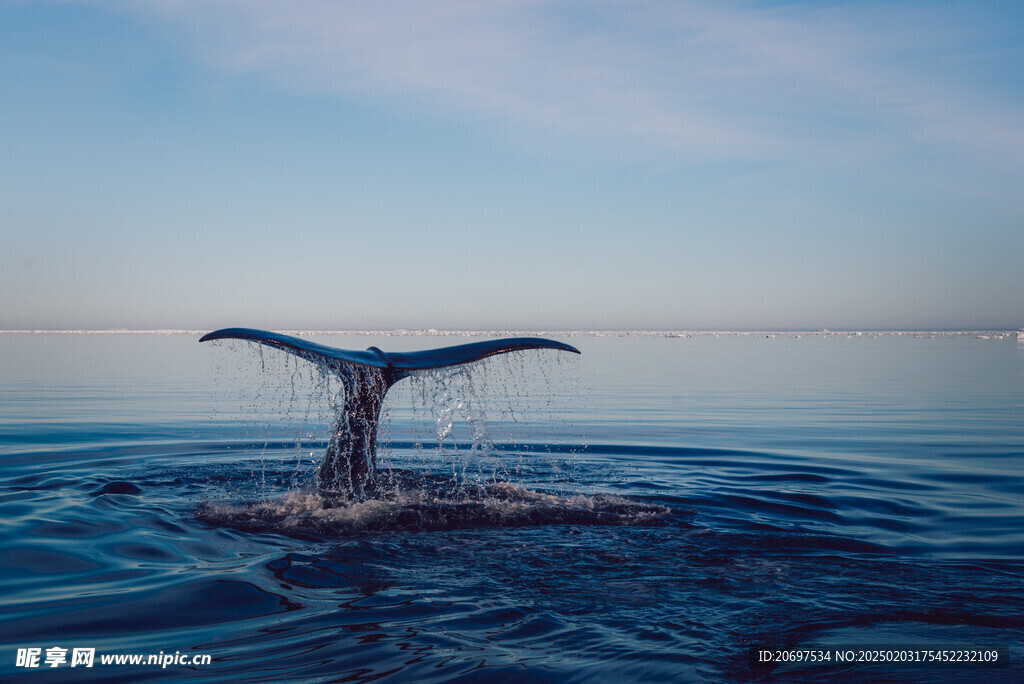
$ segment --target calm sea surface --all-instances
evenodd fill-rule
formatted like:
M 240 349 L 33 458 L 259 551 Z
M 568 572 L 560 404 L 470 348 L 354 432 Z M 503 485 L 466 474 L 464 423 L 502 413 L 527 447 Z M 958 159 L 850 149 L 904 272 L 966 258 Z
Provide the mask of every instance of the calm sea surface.
M 389 392 L 380 437 L 381 495 L 348 506 L 322 500 L 313 485 L 339 386 L 306 361 L 242 342 L 199 344 L 197 334 L 2 334 L 0 340 L 0 677 L 5 681 L 203 680 L 208 681 L 1024 681 L 1024 345 L 1011 338 L 874 336 L 569 337 L 582 356 L 547 350 L 508 354 L 456 371 L 404 379 Z M 762 649 L 859 650 L 869 647 L 998 650 L 1000 668 L 820 662 L 802 666 L 757 664 L 750 654 Z M 457 337 L 363 337 L 323 335 L 316 342 L 343 348 L 399 351 L 476 341 Z M 179 654 L 171 665 L 102 664 L 101 655 Z M 71 665 L 74 649 L 96 649 L 94 666 Z M 38 667 L 25 667 L 30 649 L 39 649 Z M 210 655 L 209 665 L 180 662 L 196 655 Z

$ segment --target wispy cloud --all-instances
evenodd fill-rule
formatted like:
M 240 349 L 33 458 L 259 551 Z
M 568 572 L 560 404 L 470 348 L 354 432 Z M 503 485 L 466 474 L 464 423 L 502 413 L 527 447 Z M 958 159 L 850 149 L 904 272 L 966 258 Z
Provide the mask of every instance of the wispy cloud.
M 362 98 L 386 98 L 397 108 L 411 107 L 450 116 L 469 116 L 563 138 L 593 140 L 699 155 L 782 158 L 909 143 L 938 143 L 1015 163 L 1024 156 L 1024 112 L 1017 93 L 1006 97 L 999 86 L 976 86 L 970 67 L 943 74 L 935 56 L 959 55 L 962 60 L 981 58 L 974 49 L 992 24 L 959 23 L 966 11 L 919 3 L 894 9 L 861 3 L 763 8 L 751 3 L 568 1 L 487 2 L 456 0 L 440 2 L 295 0 L 285 3 L 272 0 L 119 0 L 105 5 L 174 22 L 206 64 L 228 73 L 262 72 L 283 87 Z

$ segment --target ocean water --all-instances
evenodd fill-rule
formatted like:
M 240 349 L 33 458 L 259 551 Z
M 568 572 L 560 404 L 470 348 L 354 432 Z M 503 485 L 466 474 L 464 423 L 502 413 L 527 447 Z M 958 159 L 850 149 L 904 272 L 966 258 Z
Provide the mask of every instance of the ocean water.
M 339 385 L 306 361 L 241 341 L 200 344 L 193 334 L 0 334 L 0 676 L 5 681 L 638 681 L 1022 681 L 1024 669 L 1024 343 L 971 336 L 824 336 L 566 337 L 582 356 L 544 350 L 497 356 L 460 371 L 424 374 L 402 381 L 389 392 L 380 434 L 381 490 L 351 506 L 317 496 L 314 479 Z M 837 661 L 834 654 L 882 648 L 996 653 L 996 663 L 887 664 Z M 365 337 L 326 335 L 312 339 L 338 348 L 406 350 L 475 341 L 456 337 Z M 757 662 L 758 651 L 830 653 L 830 660 L 799 664 Z M 103 664 L 101 655 L 178 656 L 172 664 Z M 94 666 L 71 665 L 74 649 L 94 649 Z

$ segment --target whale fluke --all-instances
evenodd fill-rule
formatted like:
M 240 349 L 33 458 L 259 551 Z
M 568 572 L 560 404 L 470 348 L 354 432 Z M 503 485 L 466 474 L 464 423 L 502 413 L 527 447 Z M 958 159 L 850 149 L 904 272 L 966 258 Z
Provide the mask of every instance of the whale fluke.
M 579 354 L 579 350 L 567 344 L 543 338 L 522 337 L 498 339 L 423 351 L 386 353 L 373 346 L 365 351 L 344 350 L 322 345 L 288 335 L 249 328 L 226 328 L 203 335 L 200 342 L 222 339 L 239 339 L 253 341 L 287 351 L 310 360 L 332 360 L 378 368 L 392 368 L 398 371 L 423 370 L 465 364 L 498 354 L 521 350 L 546 348 L 567 351 Z
M 340 378 L 345 390 L 345 398 L 332 427 L 329 443 L 318 474 L 318 487 L 325 493 L 359 497 L 371 483 L 375 472 L 375 452 L 377 423 L 385 394 L 391 386 L 414 371 L 448 367 L 470 363 L 493 355 L 529 349 L 551 349 L 580 353 L 577 349 L 567 344 L 543 338 L 522 337 L 491 340 L 416 352 L 385 352 L 375 347 L 360 351 L 338 349 L 279 333 L 247 328 L 225 328 L 202 336 L 200 342 L 222 339 L 238 339 L 252 341 L 286 351 L 330 370 Z

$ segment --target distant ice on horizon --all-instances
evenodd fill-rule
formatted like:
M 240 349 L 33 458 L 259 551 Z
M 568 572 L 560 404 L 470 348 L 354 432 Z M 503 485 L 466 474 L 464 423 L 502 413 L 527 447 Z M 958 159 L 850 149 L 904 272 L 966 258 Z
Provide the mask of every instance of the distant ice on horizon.
M 277 330 L 287 335 L 304 336 L 444 337 L 503 337 L 524 336 L 581 337 L 657 337 L 678 338 L 738 336 L 774 338 L 779 337 L 800 338 L 806 336 L 835 337 L 863 337 L 874 338 L 886 336 L 944 337 L 974 336 L 980 339 L 991 339 L 1000 340 L 1012 337 L 1024 342 L 1024 328 L 1018 331 L 1008 330 L 836 330 L 827 329 L 813 330 L 557 330 L 439 330 L 435 329 L 415 330 L 400 329 L 388 330 Z M 0 330 L 0 334 L 46 334 L 79 335 L 132 334 L 167 335 L 201 335 L 210 331 L 205 329 L 156 329 L 140 330 L 118 329 L 97 330 L 83 329 L 64 330 L 54 329 L 16 329 L 12 330 Z

